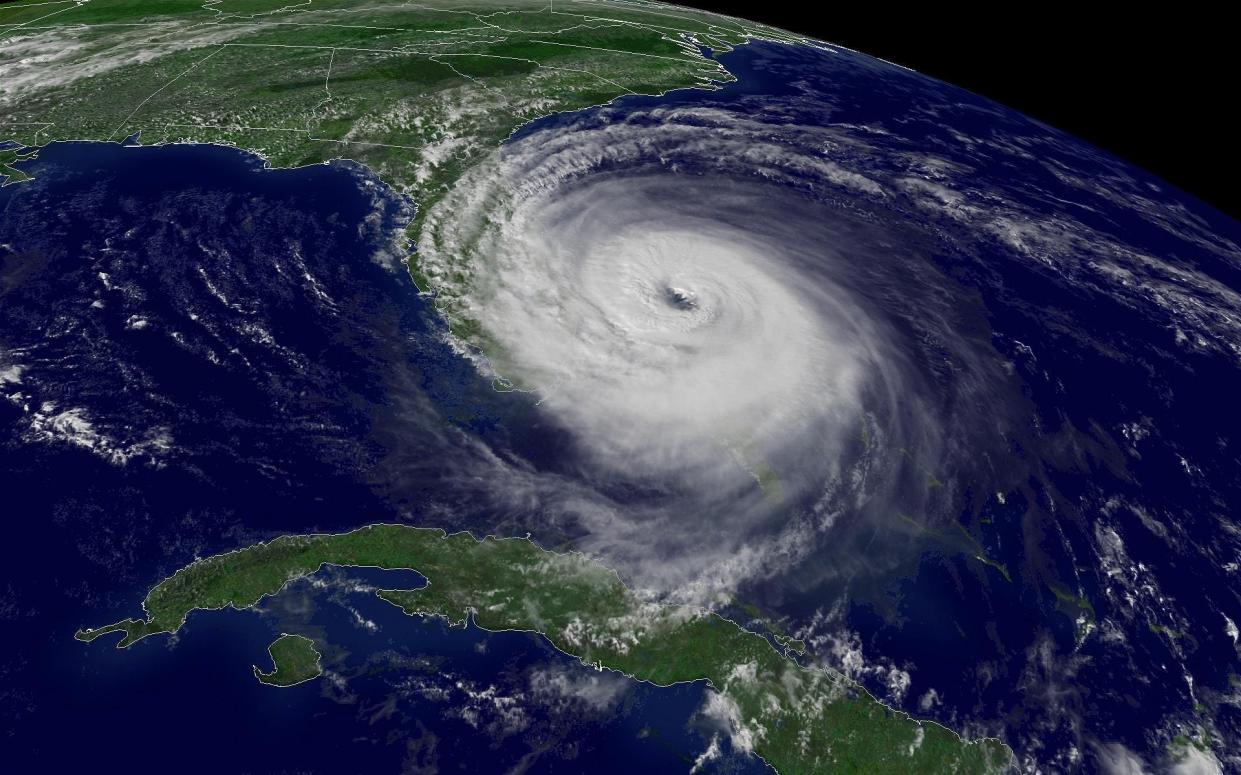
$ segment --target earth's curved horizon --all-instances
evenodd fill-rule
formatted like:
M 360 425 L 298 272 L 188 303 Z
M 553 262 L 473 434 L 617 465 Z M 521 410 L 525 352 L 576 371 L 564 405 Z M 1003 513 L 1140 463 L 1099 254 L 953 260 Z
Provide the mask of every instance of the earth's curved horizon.
M 1241 380 L 1241 224 L 1120 159 L 981 97 L 858 52 L 738 19 L 648 2 L 478 0 L 437 7 L 358 0 L 173 2 L 154 8 L 111 0 L 0 5 L 0 476 L 20 547 L 0 598 L 6 760 L 60 770 L 137 752 L 191 771 L 668 771 L 1221 772 L 1241 770 L 1239 635 Z

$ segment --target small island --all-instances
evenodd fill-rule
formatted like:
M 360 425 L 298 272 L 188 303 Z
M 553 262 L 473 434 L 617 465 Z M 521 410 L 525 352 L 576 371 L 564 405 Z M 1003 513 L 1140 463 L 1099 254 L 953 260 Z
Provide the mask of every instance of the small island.
M 110 633 L 121 633 L 120 648 L 156 634 L 177 632 L 193 610 L 252 607 L 293 580 L 313 574 L 326 565 L 417 571 L 429 581 L 422 588 L 378 590 L 375 594 L 410 615 L 439 617 L 454 625 L 473 624 L 487 631 L 522 631 L 534 633 L 591 668 L 612 670 L 659 686 L 702 681 L 727 710 L 734 744 L 759 756 L 781 773 L 996 773 L 1010 768 L 1013 753 L 997 739 L 964 740 L 943 726 L 889 708 L 837 672 L 802 664 L 794 653 L 710 610 L 645 602 L 624 585 L 615 573 L 582 554 L 549 552 L 527 539 L 476 538 L 468 534 L 382 523 L 342 534 L 293 535 L 196 561 L 154 587 L 144 601 L 145 616 L 78 632 L 75 637 L 87 643 Z M 308 639 L 273 643 L 271 682 L 304 680 L 318 673 L 318 655 Z
M 320 654 L 315 648 L 312 640 L 303 636 L 285 633 L 270 645 L 268 650 L 275 668 L 270 672 L 263 672 L 257 665 L 253 668 L 256 678 L 263 684 L 279 687 L 290 687 L 317 678 L 321 673 Z

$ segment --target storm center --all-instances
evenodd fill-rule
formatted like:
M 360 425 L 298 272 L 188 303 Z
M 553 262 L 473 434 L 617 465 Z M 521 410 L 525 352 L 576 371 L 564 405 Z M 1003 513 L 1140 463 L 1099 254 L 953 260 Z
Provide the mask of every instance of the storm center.
M 696 309 L 698 307 L 696 294 L 689 290 L 673 286 L 668 286 L 665 290 L 664 294 L 666 302 L 671 306 L 677 309 L 688 311 Z

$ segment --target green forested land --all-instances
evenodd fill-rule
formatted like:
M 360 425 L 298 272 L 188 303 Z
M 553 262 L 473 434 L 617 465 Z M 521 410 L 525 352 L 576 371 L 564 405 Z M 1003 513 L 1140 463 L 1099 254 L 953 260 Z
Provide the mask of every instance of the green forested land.
M 364 163 L 427 213 L 460 175 L 524 123 L 549 114 L 597 105 L 629 93 L 657 94 L 675 88 L 709 85 L 728 76 L 717 63 L 700 55 L 695 42 L 722 50 L 755 36 L 784 40 L 799 39 L 779 30 L 686 9 L 639 2 L 488 0 L 450 0 L 430 5 L 377 0 L 78 0 L 51 4 L 18 3 L 0 7 L 0 141 L 38 147 L 54 140 L 120 140 L 141 131 L 144 143 L 188 141 L 232 144 L 260 154 L 279 168 L 347 158 Z M 408 235 L 416 244 L 422 222 L 415 220 Z M 428 284 L 411 262 L 411 272 L 424 290 Z
M 889 709 L 838 674 L 803 665 L 759 635 L 713 613 L 687 607 L 642 602 L 609 570 L 582 555 L 551 553 L 524 539 L 493 539 L 397 525 L 374 525 L 345 534 L 289 536 L 192 563 L 152 589 L 144 603 L 146 617 L 80 631 L 76 637 L 87 642 L 110 633 L 123 633 L 122 648 L 154 633 L 175 632 L 193 609 L 248 608 L 293 580 L 330 565 L 416 570 L 429 580 L 421 589 L 380 590 L 377 595 L 412 615 L 431 615 L 462 624 L 471 616 L 478 626 L 492 631 L 517 630 L 537 633 L 580 661 L 660 685 L 707 680 L 733 723 L 736 735 L 781 772 L 995 772 L 1009 763 L 1012 754 L 995 739 L 964 742 L 946 728 Z M 283 666 L 273 649 L 279 676 Z
M 256 665 L 254 669 L 255 675 L 261 683 L 281 687 L 292 686 L 316 678 L 321 674 L 320 655 L 309 638 L 293 634 L 283 634 L 268 648 L 273 664 L 273 671 L 264 673 Z

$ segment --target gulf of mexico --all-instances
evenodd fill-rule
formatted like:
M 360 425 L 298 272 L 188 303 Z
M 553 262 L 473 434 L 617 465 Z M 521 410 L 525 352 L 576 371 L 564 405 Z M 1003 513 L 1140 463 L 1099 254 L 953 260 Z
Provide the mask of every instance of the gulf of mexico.
M 127 770 L 368 772 L 438 766 L 478 771 L 529 762 L 536 768 L 603 771 L 642 760 L 655 769 L 680 770 L 707 746 L 712 730 L 692 720 L 702 700 L 701 686 L 662 690 L 626 681 L 599 689 L 592 672 L 528 635 L 455 630 L 406 617 L 334 583 L 301 585 L 266 603 L 262 612 L 197 613 L 177 638 L 152 638 L 127 651 L 73 640 L 76 628 L 136 614 L 146 589 L 192 559 L 292 531 L 341 530 L 369 522 L 400 520 L 481 531 L 530 529 L 509 516 L 492 514 L 448 483 L 478 452 L 520 446 L 524 460 L 555 457 L 556 440 L 532 427 L 530 399 L 498 392 L 444 341 L 443 327 L 427 300 L 417 294 L 393 245 L 411 209 L 363 170 L 347 162 L 274 172 L 239 150 L 208 146 L 123 147 L 115 144 L 60 143 L 22 165 L 36 180 L 0 190 L 0 474 L 9 551 L 0 602 L 4 759 L 10 766 L 58 770 L 123 764 Z M 309 632 L 324 648 L 328 677 L 283 691 L 258 684 L 249 665 L 266 666 L 266 644 L 288 628 Z M 495 686 L 524 714 L 526 726 L 503 726 L 505 708 L 478 699 Z M 548 686 L 604 697 L 567 715 Z

